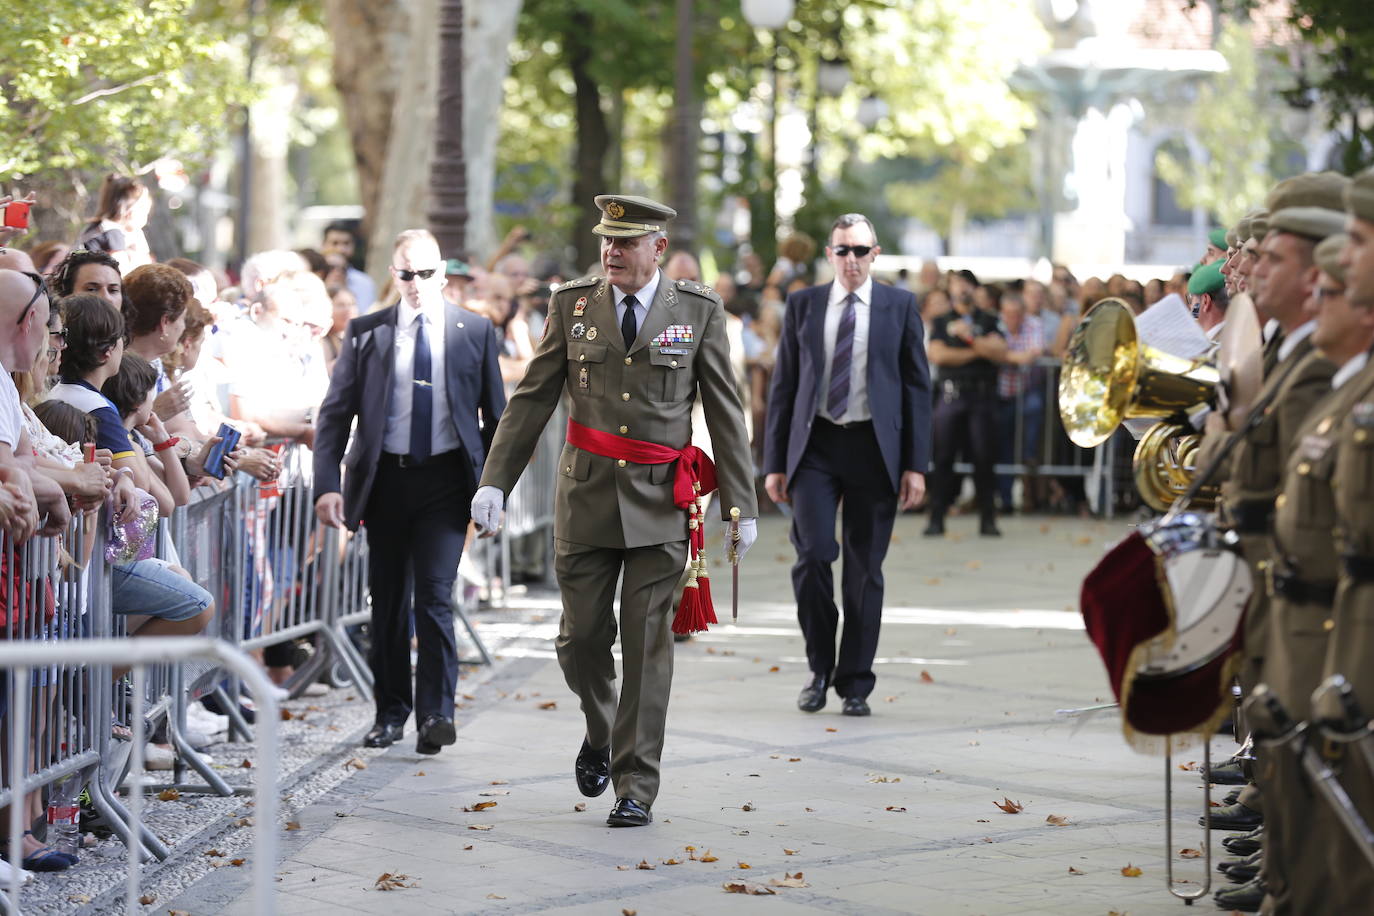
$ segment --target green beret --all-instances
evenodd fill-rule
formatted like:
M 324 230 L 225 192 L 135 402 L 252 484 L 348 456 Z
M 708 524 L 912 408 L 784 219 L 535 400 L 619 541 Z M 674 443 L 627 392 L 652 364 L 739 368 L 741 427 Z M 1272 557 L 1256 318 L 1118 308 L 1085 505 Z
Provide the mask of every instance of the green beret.
M 1358 218 L 1367 221 L 1374 222 L 1374 168 L 1360 174 L 1349 184 L 1344 193 L 1344 209 Z
M 595 204 L 602 211 L 601 221 L 591 230 L 596 234 L 609 237 L 626 238 L 642 236 L 654 232 L 665 231 L 667 222 L 678 215 L 674 209 L 644 197 L 606 194 L 595 196 Z
M 473 276 L 470 265 L 460 259 L 452 258 L 447 260 L 445 272 L 446 276 L 455 276 L 463 278 L 472 278 Z
M 1187 292 L 1191 295 L 1213 294 L 1224 288 L 1224 277 L 1220 270 L 1225 260 L 1218 260 L 1200 267 L 1192 273 L 1187 286 Z
M 1208 241 L 1214 247 L 1224 250 L 1228 247 L 1226 237 L 1227 233 L 1224 228 L 1214 228 L 1208 234 Z
M 1265 207 L 1271 212 L 1292 207 L 1317 207 L 1339 211 L 1344 209 L 1343 192 L 1350 183 L 1350 179 L 1333 171 L 1303 173 L 1280 181 L 1268 194 Z
M 1316 245 L 1314 252 L 1314 259 L 1320 270 L 1324 272 L 1342 284 L 1346 283 L 1346 272 L 1339 262 L 1340 257 L 1349 237 L 1341 233 L 1328 236 Z
M 1272 214 L 1269 219 L 1269 229 L 1276 231 L 1295 234 L 1316 241 L 1343 232 L 1346 220 L 1345 212 L 1312 206 L 1296 206 L 1282 209 Z

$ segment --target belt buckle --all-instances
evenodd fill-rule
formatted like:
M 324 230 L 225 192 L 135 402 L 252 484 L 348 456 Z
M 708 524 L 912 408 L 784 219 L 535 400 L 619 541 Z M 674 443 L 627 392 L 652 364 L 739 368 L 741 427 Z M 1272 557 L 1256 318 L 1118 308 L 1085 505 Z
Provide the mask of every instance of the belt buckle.
M 408 454 L 399 454 L 397 457 L 397 465 L 399 468 L 406 469 L 414 466 Z

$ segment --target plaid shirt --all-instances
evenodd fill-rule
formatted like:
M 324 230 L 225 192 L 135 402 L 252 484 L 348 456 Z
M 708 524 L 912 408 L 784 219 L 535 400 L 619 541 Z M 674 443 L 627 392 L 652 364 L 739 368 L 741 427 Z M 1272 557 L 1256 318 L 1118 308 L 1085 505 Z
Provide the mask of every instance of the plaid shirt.
M 1038 316 L 1026 315 L 1022 318 L 1020 332 L 1012 333 L 1003 325 L 1002 332 L 1007 342 L 1008 351 L 1012 353 L 1034 350 L 1044 351 L 1045 343 L 1042 322 Z M 1001 398 L 1010 399 L 1020 395 L 1033 375 L 1038 375 L 1038 367 L 1028 366 L 1004 365 L 998 371 L 998 393 Z

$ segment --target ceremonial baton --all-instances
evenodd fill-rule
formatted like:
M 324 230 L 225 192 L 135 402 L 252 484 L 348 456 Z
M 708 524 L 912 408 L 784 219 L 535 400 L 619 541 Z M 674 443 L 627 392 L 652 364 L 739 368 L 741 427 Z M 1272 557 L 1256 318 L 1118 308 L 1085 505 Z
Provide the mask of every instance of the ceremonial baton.
M 740 508 L 732 507 L 730 511 L 731 520 L 730 524 L 728 558 L 732 566 L 732 621 L 737 621 L 739 604 L 739 561 L 738 546 L 741 540 L 740 529 Z

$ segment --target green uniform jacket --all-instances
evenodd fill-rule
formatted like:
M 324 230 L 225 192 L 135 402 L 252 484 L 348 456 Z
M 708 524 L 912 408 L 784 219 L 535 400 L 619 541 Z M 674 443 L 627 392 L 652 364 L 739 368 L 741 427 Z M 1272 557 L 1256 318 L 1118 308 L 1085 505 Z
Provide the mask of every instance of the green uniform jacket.
M 626 352 L 617 321 L 612 288 L 606 280 L 593 277 L 567 282 L 552 295 L 544 335 L 525 374 L 506 407 L 486 461 L 481 482 L 509 493 L 528 463 L 539 436 L 566 390 L 571 419 L 592 429 L 677 448 L 690 443 L 692 407 L 699 392 L 714 452 L 723 518 L 736 506 L 746 518 L 758 516 L 751 452 L 730 360 L 722 301 L 710 288 L 688 281 L 672 282 L 660 274 L 659 286 L 634 345 Z M 625 464 L 565 444 L 558 466 L 554 536 L 562 540 L 594 547 L 633 548 L 686 540 L 687 514 L 672 503 L 675 463 L 654 465 Z

